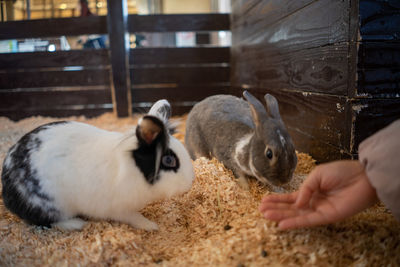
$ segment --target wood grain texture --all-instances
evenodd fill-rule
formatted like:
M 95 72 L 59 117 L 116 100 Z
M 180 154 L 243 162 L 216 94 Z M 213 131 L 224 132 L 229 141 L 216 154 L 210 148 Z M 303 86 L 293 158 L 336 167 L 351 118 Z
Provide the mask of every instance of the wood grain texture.
M 338 96 L 280 90 L 276 90 L 261 88 L 245 88 L 262 101 L 265 94 L 269 93 L 277 98 L 281 115 L 286 126 L 292 131 L 298 132 L 315 139 L 322 143 L 331 145 L 339 149 L 345 149 L 349 146 L 350 138 L 346 123 L 348 115 L 346 112 L 346 98 Z M 294 139 L 296 146 L 307 147 L 307 144 L 301 139 Z M 244 88 L 236 88 L 232 91 L 234 95 L 241 96 Z
M 109 85 L 109 70 L 85 70 L 83 71 L 42 71 L 18 72 L 0 73 L 0 89 L 31 88 L 66 86 L 80 86 L 103 85 Z
M 181 64 L 195 64 L 218 63 L 230 63 L 230 47 L 192 47 L 188 48 L 184 47 L 181 48 L 136 48 L 130 50 L 130 64 L 140 65 L 149 64 L 170 64 L 174 65 Z
M 360 35 L 362 40 L 400 40 L 400 2 L 396 0 L 359 0 Z
M 347 159 L 352 159 L 356 156 L 336 146 L 326 143 L 322 142 L 318 137 L 311 136 L 307 134 L 292 128 L 288 128 L 289 133 L 296 144 L 296 149 L 297 151 L 310 154 L 318 163 L 324 163 L 336 160 Z
M 200 67 L 196 66 L 192 67 L 175 67 L 143 68 L 135 68 L 131 69 L 131 78 L 132 84 L 144 84 L 167 83 L 172 83 L 179 84 L 183 83 L 188 84 L 201 84 L 214 83 L 229 82 L 230 68 L 222 66 L 210 67 Z
M 257 87 L 280 89 L 299 91 L 316 92 L 339 95 L 347 95 L 348 67 L 348 43 L 340 43 L 338 44 L 325 46 L 286 53 L 282 52 L 278 52 L 277 48 L 272 48 L 264 45 L 236 47 L 232 47 L 232 61 L 231 84 L 236 85 L 245 84 Z
M 348 95 L 349 59 L 348 55 L 349 49 L 349 16 L 348 9 L 349 1 L 331 1 L 327 0 L 290 2 L 289 6 L 277 1 L 251 0 L 253 1 L 235 1 L 236 7 L 233 12 L 232 17 L 243 21 L 237 25 L 233 21 L 232 26 L 233 41 L 231 51 L 231 83 L 235 86 L 247 85 L 257 87 L 324 93 L 338 95 Z M 260 19 L 260 23 L 251 23 L 253 12 Z M 269 20 L 270 16 L 275 16 L 273 22 Z
M 170 14 L 168 15 L 129 15 L 128 20 L 128 26 L 129 32 L 163 32 L 186 31 L 219 31 L 230 30 L 230 25 L 229 14 Z
M 238 17 L 233 16 L 232 19 L 231 25 L 234 26 L 240 25 L 244 23 L 245 19 L 244 17 L 248 17 L 251 15 L 253 21 L 258 21 L 262 20 L 269 24 L 273 23 L 281 19 L 290 15 L 308 5 L 313 2 L 317 1 L 319 0 L 299 0 L 295 1 L 291 0 L 271 0 L 267 1 L 253 0 L 231 0 L 231 6 L 232 14 L 243 14 Z M 270 15 L 266 18 L 265 15 Z
M 279 47 L 279 52 L 283 52 L 315 47 L 341 42 L 345 42 L 348 40 L 349 26 L 349 13 L 348 15 L 349 0 L 341 1 L 322 0 L 314 2 L 279 20 L 279 23 L 275 23 L 271 24 L 262 22 L 258 24 L 248 23 L 242 22 L 246 27 L 236 27 L 233 23 L 232 30 L 233 39 L 232 46 L 251 46 L 261 44 L 267 46 L 276 51 L 275 47 Z M 243 16 L 242 10 L 239 7 L 237 13 L 232 13 L 233 18 L 242 17 L 246 20 L 252 18 L 251 12 Z M 269 17 L 275 11 L 266 9 L 262 13 L 264 17 Z M 259 1 L 265 3 L 269 3 L 269 1 Z M 259 12 L 258 8 L 254 12 Z M 280 8 L 284 9 L 281 5 Z
M 69 66 L 105 66 L 109 65 L 108 49 L 88 49 L 86 50 L 72 50 L 66 51 L 44 52 L 9 53 L 4 53 L 0 54 L 0 69 L 3 70 L 19 69 L 34 68 L 43 68 L 54 67 L 61 68 Z
M 237 30 L 246 29 L 246 34 L 250 36 L 256 33 L 261 28 L 265 28 L 274 23 L 276 23 L 282 19 L 291 15 L 317 0 L 299 0 L 295 1 L 291 0 L 271 0 L 267 1 L 253 0 L 232 0 L 231 28 Z

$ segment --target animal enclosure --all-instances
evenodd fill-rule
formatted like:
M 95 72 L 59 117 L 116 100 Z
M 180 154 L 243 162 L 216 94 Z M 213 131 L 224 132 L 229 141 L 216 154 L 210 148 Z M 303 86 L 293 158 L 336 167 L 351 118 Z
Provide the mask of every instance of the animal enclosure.
M 399 40 L 400 8 L 396 2 L 375 0 L 343 1 L 316 0 L 294 1 L 256 0 L 246 1 L 233 0 L 231 14 L 147 15 L 134 15 L 124 16 L 119 1 L 109 1 L 109 16 L 6 22 L 0 24 L 0 39 L 33 38 L 68 35 L 93 34 L 109 34 L 111 48 L 95 50 L 19 53 L 0 54 L 0 114 L 15 120 L 34 115 L 57 116 L 83 115 L 94 116 L 113 110 L 120 116 L 130 115 L 132 111 L 142 110 L 160 98 L 168 98 L 172 103 L 175 114 L 185 113 L 197 102 L 210 95 L 224 93 L 239 95 L 245 88 L 259 97 L 269 92 L 278 98 L 282 115 L 299 151 L 309 153 L 320 162 L 336 159 L 357 157 L 358 143 L 400 116 L 399 73 L 400 65 Z M 125 33 L 190 31 L 197 32 L 230 30 L 232 34 L 232 47 L 206 47 L 174 48 L 169 47 L 129 49 L 124 42 Z
M 103 220 L 90 220 L 85 228 L 81 231 L 70 232 L 31 226 L 23 222 L 5 208 L 0 196 L 0 266 L 53 266 L 57 265 L 106 266 L 140 266 L 318 266 L 350 266 L 359 264 L 369 266 L 381 265 L 386 266 L 397 266 L 400 261 L 400 248 L 399 244 L 400 226 L 398 222 L 382 205 L 378 205 L 342 222 L 320 227 L 290 231 L 279 231 L 275 223 L 265 220 L 257 209 L 263 195 L 268 194 L 270 189 L 253 180 L 249 181 L 251 190 L 245 190 L 238 185 L 231 172 L 215 160 L 209 160 L 202 158 L 194 162 L 196 177 L 192 188 L 187 194 L 151 204 L 141 211 L 145 216 L 159 224 L 160 232 L 149 232 L 132 228 L 126 224 Z M 4 159 L 7 149 L 24 134 L 39 125 L 57 120 L 53 118 L 30 118 L 15 122 L 1 116 L 0 121 L 1 142 L 0 147 L 0 162 Z M 122 132 L 130 129 L 136 122 L 137 117 L 118 119 L 110 113 L 95 118 L 71 117 L 65 119 L 81 121 L 108 130 Z M 293 179 L 284 189 L 290 191 L 296 189 L 303 180 L 305 176 L 315 165 L 309 156 L 302 154 Z M 184 123 L 177 138 L 183 141 Z
M 283 118 L 287 125 L 298 150 L 308 152 L 319 161 L 356 157 L 359 142 L 400 117 L 400 29 L 400 5 L 395 1 L 364 0 L 354 1 L 309 0 L 301 1 L 233 1 L 231 27 L 233 39 L 231 51 L 231 87 L 239 94 L 244 87 L 257 92 L 260 98 L 266 91 L 278 97 Z
M 364 139 L 400 116 L 400 7 L 397 0 L 232 0 L 232 14 L 140 15 L 123 15 L 121 1 L 108 0 L 109 15 L 104 16 L 0 22 L 0 40 L 95 34 L 106 34 L 110 40 L 109 48 L 47 52 L 33 52 L 0 54 L 0 163 L 5 159 L 8 149 L 26 133 L 40 125 L 61 119 L 84 122 L 109 131 L 128 132 L 137 122 L 138 116 L 130 114 L 144 111 L 157 100 L 165 98 L 172 102 L 172 116 L 187 113 L 195 103 L 208 96 L 221 93 L 240 95 L 245 88 L 262 100 L 265 93 L 273 94 L 278 100 L 282 117 L 293 139 L 297 151 L 311 154 L 297 153 L 299 161 L 292 181 L 281 189 L 286 192 L 296 190 L 316 164 L 313 158 L 321 162 L 357 156 L 357 145 Z M 185 194 L 147 205 L 141 212 L 160 226 L 160 232 L 149 232 L 133 228 L 126 224 L 113 221 L 89 219 L 83 230 L 71 232 L 28 225 L 6 209 L 0 195 L 0 266 L 7 266 L 144 266 L 398 266 L 400 262 L 400 224 L 381 203 L 341 222 L 319 227 L 280 232 L 275 223 L 265 220 L 258 210 L 262 196 L 271 193 L 272 189 L 260 184 L 254 179 L 249 181 L 250 189 L 246 191 L 238 185 L 231 171 L 215 160 L 201 158 L 193 162 L 196 177 L 191 190 Z M 129 33 L 158 33 L 188 31 L 201 33 L 220 30 L 232 32 L 232 44 L 229 48 L 204 45 L 194 47 L 127 47 L 124 36 Z M 182 125 L 175 137 L 183 142 L 186 116 L 179 116 Z
M 175 113 L 183 113 L 188 111 L 195 101 L 199 101 L 207 96 L 227 91 L 229 83 L 229 47 L 156 47 L 130 49 L 125 47 L 123 27 L 117 23 L 122 23 L 122 17 L 113 17 L 109 20 L 104 16 L 92 17 L 6 22 L 0 24 L 0 39 L 34 38 L 69 35 L 73 36 L 85 34 L 110 34 L 110 48 L 47 52 L 11 53 L 0 55 L 0 91 L 1 95 L 0 114 L 15 120 L 34 115 L 53 116 L 58 117 L 76 115 L 96 116 L 115 109 L 118 115 L 125 116 L 135 110 L 144 111 L 139 107 L 149 107 L 151 103 L 161 98 L 170 99 Z M 153 33 L 188 31 L 220 31 L 229 30 L 229 14 L 193 14 L 191 15 L 131 15 L 124 21 L 127 32 L 134 33 L 146 32 Z M 116 12 L 121 11 L 121 6 Z M 124 46 L 128 51 L 124 52 Z

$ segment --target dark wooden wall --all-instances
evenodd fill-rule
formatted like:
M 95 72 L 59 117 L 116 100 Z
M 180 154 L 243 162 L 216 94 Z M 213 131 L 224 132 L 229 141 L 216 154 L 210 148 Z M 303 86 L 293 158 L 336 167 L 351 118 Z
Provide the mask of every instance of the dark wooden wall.
M 278 99 L 282 116 L 293 138 L 298 150 L 311 153 L 319 162 L 356 156 L 358 144 L 368 136 L 400 116 L 400 76 L 399 69 L 400 7 L 396 1 L 362 0 L 356 1 L 342 0 L 232 0 L 231 26 L 233 39 L 231 50 L 231 75 L 232 93 L 239 95 L 244 88 L 254 92 L 259 98 L 266 93 L 274 94 Z
M 128 15 L 125 32 L 114 30 L 120 28 L 110 24 L 118 22 L 118 7 L 109 20 L 104 16 L 5 22 L 0 24 L 0 40 L 23 38 L 37 38 L 89 34 L 111 34 L 110 49 L 95 49 L 47 52 L 9 53 L 0 55 L 0 116 L 6 116 L 15 120 L 34 115 L 53 116 L 58 117 L 76 115 L 95 116 L 114 109 L 118 106 L 117 114 L 122 116 L 130 114 L 126 109 L 132 107 L 134 111 L 145 111 L 149 105 L 161 98 L 167 98 L 173 105 L 173 114 L 187 112 L 195 102 L 213 94 L 226 92 L 229 85 L 230 61 L 230 47 L 203 47 L 181 48 L 169 47 L 128 49 L 126 54 L 121 53 L 122 45 L 116 41 L 121 34 L 141 32 L 160 32 L 193 31 L 203 32 L 230 29 L 229 15 L 225 14 L 154 15 L 141 16 L 137 15 Z M 131 96 L 132 105 L 118 104 L 127 99 L 127 91 Z M 127 57 L 127 73 L 121 77 L 124 61 Z M 121 79 L 130 79 L 123 85 L 131 88 L 121 88 Z
M 177 48 L 171 47 L 149 48 L 139 48 L 131 50 L 130 59 L 133 109 L 140 109 L 161 98 L 169 99 L 173 106 L 173 112 L 181 114 L 189 111 L 195 103 L 210 95 L 228 92 L 230 80 L 230 47 L 202 46 L 199 47 L 185 47 Z M 159 33 L 185 31 L 204 32 L 222 30 L 230 30 L 229 14 L 190 14 L 186 15 L 173 15 L 129 16 L 129 32 L 134 33 L 146 32 Z

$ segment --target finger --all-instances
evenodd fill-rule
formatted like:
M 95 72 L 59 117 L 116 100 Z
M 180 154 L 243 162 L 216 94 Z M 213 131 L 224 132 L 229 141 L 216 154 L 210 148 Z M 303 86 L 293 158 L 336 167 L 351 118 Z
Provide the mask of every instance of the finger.
M 288 217 L 280 221 L 278 225 L 279 229 L 284 230 L 299 228 L 310 227 L 325 224 L 330 222 L 321 214 L 317 212 L 310 212 L 308 213 L 304 213 L 298 216 L 296 216 Z
M 263 214 L 264 218 L 265 218 L 272 221 L 280 221 L 295 217 L 299 215 L 299 212 L 295 210 L 268 210 Z
M 320 169 L 322 168 L 316 167 L 310 174 L 304 182 L 300 188 L 296 201 L 295 205 L 300 208 L 302 208 L 308 205 L 312 196 L 315 192 L 319 191 L 321 180 L 321 173 Z
M 268 210 L 288 210 L 296 208 L 293 204 L 284 203 L 274 202 L 264 202 L 266 203 L 261 203 L 259 208 L 260 212 L 264 212 Z
M 296 200 L 298 192 L 292 192 L 294 193 L 284 194 L 272 194 L 264 196 L 261 202 L 261 203 L 272 202 L 290 203 L 294 203 Z

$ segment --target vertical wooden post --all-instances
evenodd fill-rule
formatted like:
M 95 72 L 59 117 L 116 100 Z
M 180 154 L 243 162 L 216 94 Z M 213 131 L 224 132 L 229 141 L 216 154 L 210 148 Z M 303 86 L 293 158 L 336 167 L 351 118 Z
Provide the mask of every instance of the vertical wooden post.
M 12 1 L 5 1 L 6 11 L 7 22 L 8 21 L 13 21 L 14 19 L 14 2 Z M 2 2 L 2 6 L 3 8 L 3 4 Z
M 30 0 L 26 0 L 26 8 L 27 16 L 27 20 L 30 20 L 31 18 L 30 2 Z
M 107 0 L 108 10 L 107 20 L 109 37 L 111 65 L 111 79 L 112 96 L 114 107 L 114 113 L 116 113 L 118 117 L 123 117 L 130 116 L 132 112 L 131 95 L 131 85 L 129 67 L 129 48 L 128 19 L 127 4 L 126 0 Z

